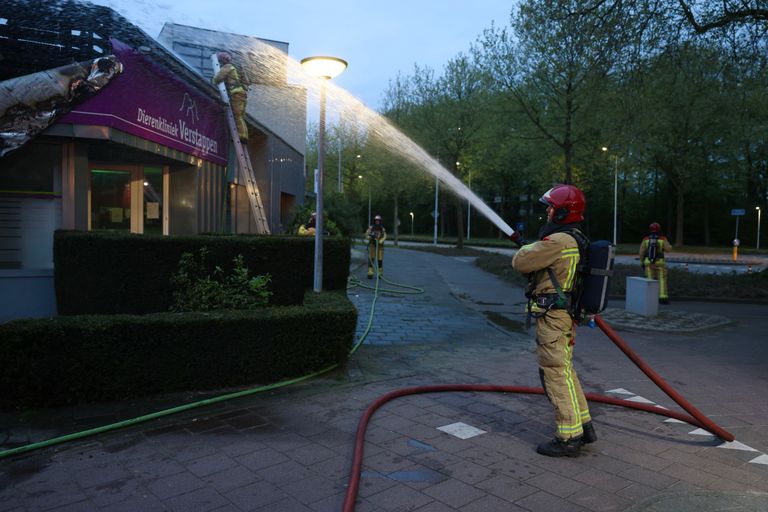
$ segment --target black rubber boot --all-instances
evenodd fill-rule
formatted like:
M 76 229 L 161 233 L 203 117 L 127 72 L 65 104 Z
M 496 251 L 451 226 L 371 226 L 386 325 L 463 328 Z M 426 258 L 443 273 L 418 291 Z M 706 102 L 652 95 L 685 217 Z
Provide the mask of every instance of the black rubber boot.
M 563 440 L 556 438 L 546 443 L 539 444 L 536 451 L 540 454 L 551 457 L 576 457 L 580 455 L 580 450 L 583 444 L 582 437 L 567 440 Z
M 588 444 L 593 443 L 598 440 L 595 429 L 591 421 L 588 422 L 583 424 L 583 431 L 582 440 L 583 444 Z

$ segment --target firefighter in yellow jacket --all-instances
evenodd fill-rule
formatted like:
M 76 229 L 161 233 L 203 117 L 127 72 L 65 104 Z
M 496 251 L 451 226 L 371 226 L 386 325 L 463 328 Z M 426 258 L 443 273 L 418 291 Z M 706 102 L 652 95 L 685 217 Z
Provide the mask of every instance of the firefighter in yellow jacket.
M 245 144 L 248 140 L 248 129 L 244 118 L 247 100 L 247 91 L 241 80 L 238 70 L 231 62 L 231 55 L 226 52 L 218 52 L 217 59 L 221 67 L 213 78 L 213 83 L 217 85 L 222 82 L 224 82 L 228 95 L 239 137 Z
M 570 293 L 573 286 L 580 257 L 579 237 L 583 244 L 588 243 L 586 238 L 578 229 L 579 223 L 583 221 L 586 202 L 582 191 L 571 185 L 557 185 L 541 196 L 540 201 L 547 205 L 547 222 L 539 233 L 540 240 L 521 247 L 512 260 L 513 269 L 529 276 L 528 307 L 529 314 L 536 319 L 537 356 L 540 376 L 546 394 L 554 408 L 556 428 L 554 440 L 537 445 L 537 453 L 553 457 L 578 456 L 583 443 L 594 443 L 597 439 L 586 400 L 572 362 L 575 339 L 575 323 L 569 311 Z M 511 239 L 519 244 L 524 243 L 518 238 L 515 232 Z
M 316 223 L 317 213 L 313 211 L 309 220 L 304 224 L 300 225 L 298 230 L 298 234 L 304 236 L 315 236 L 316 232 Z
M 384 242 L 386 239 L 386 231 L 382 224 L 382 216 L 377 214 L 374 218 L 374 224 L 369 227 L 366 233 L 369 243 L 369 264 L 367 277 L 372 280 L 374 273 L 374 267 L 378 262 L 378 273 L 380 277 L 383 272 L 383 262 Z
M 645 236 L 641 243 L 639 251 L 639 258 L 647 279 L 658 279 L 659 283 L 659 304 L 670 304 L 667 288 L 667 270 L 664 257 L 665 253 L 672 250 L 672 246 L 666 237 L 661 234 L 661 227 L 659 223 L 654 222 L 649 225 L 649 235 Z

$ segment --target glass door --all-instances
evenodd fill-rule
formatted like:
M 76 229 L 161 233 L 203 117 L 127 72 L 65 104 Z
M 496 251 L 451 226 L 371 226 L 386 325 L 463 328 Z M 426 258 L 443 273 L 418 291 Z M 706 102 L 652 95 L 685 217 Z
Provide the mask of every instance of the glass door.
M 90 196 L 90 230 L 103 230 L 131 232 L 131 190 L 132 172 L 129 170 L 91 169 Z
M 159 235 L 163 234 L 163 228 L 164 208 L 163 195 L 164 191 L 163 184 L 163 169 L 158 167 L 145 167 L 143 170 L 144 174 L 143 179 L 143 232 L 149 234 L 155 234 Z

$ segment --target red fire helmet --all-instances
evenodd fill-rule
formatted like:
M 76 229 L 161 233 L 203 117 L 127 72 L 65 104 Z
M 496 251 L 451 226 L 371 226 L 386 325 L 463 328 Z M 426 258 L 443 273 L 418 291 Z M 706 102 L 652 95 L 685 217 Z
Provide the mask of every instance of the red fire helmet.
M 566 224 L 583 221 L 586 204 L 586 200 L 582 191 L 578 188 L 572 185 L 559 184 L 550 189 L 541 197 L 539 201 L 554 208 L 553 222 L 560 224 Z

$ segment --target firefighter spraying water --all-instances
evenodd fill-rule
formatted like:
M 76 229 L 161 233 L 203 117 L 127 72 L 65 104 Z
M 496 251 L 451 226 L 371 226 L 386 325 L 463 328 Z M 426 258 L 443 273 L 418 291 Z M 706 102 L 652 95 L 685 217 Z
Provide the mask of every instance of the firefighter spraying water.
M 383 273 L 383 265 L 384 243 L 386 239 L 386 231 L 382 223 L 382 216 L 377 214 L 374 218 L 374 224 L 370 226 L 366 232 L 368 240 L 369 261 L 367 275 L 368 279 L 372 279 L 374 275 L 374 269 L 378 264 L 378 274 L 380 278 Z

